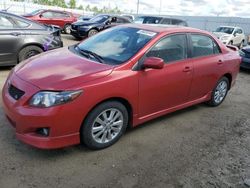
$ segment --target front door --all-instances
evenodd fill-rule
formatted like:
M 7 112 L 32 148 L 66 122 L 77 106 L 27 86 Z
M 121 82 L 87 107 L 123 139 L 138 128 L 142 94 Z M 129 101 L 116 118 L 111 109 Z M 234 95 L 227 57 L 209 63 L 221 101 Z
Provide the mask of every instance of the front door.
M 192 63 L 187 60 L 187 40 L 185 34 L 178 34 L 165 37 L 152 48 L 146 54 L 144 58 L 151 57 L 158 57 L 163 59 L 165 63 L 164 68 L 159 70 L 151 69 L 146 69 L 141 71 L 139 77 L 139 114 L 140 118 L 152 114 L 180 105 L 188 101 L 189 92 L 192 80 L 193 70 Z

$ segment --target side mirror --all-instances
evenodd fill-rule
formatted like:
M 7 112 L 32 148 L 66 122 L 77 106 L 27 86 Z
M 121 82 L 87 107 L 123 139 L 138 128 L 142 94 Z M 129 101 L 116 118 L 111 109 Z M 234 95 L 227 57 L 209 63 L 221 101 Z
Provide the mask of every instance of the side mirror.
M 41 14 L 38 16 L 41 18 L 44 16 Z
M 162 69 L 164 66 L 164 60 L 160 58 L 156 57 L 149 57 L 145 59 L 143 64 L 143 68 L 159 69 Z

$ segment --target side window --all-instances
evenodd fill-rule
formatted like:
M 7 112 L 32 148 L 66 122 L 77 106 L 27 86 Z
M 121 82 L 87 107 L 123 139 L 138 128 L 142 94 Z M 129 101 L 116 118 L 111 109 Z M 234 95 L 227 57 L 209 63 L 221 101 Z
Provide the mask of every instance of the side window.
M 56 12 L 53 12 L 54 17 L 57 18 L 67 18 L 70 16 L 66 13 Z
M 53 12 L 49 11 L 42 13 L 42 17 L 47 18 L 53 18 L 54 16 Z
M 239 32 L 236 33 L 242 34 L 244 32 L 240 29 L 236 30 Z
M 171 20 L 167 18 L 163 19 L 164 20 L 160 23 L 163 24 L 170 25 L 171 24 Z
M 193 54 L 193 57 L 196 57 L 209 56 L 211 55 L 220 53 L 221 51 L 219 47 L 216 42 L 209 37 L 204 35 L 192 34 L 191 36 L 191 40 L 193 48 L 192 50 Z
M 17 24 L 17 28 L 27 28 L 30 24 L 21 20 L 15 19 L 15 21 Z
M 124 20 L 121 18 L 117 17 L 116 23 L 124 23 Z
M 11 29 L 15 27 L 14 25 L 15 24 L 11 22 L 11 20 L 4 16 L 0 15 L 0 29 Z
M 146 55 L 146 57 L 158 57 L 163 59 L 165 63 L 168 63 L 185 59 L 187 58 L 187 48 L 186 35 L 182 34 L 177 34 L 179 35 L 174 35 L 164 38 L 159 42 L 152 48 L 150 50 Z

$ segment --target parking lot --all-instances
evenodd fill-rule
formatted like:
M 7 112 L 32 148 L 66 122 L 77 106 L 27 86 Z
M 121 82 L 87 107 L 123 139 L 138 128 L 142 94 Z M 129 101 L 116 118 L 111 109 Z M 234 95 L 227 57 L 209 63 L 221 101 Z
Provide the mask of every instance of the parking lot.
M 92 151 L 83 146 L 76 146 L 55 150 L 42 150 L 31 147 L 20 142 L 15 138 L 14 131 L 5 118 L 2 106 L 2 99 L 0 99 L 0 188 L 45 187 L 161 187 L 173 188 L 226 187 L 233 187 L 237 188 L 246 187 L 245 183 L 250 179 L 250 108 L 250 71 L 241 71 L 238 77 L 236 85 L 229 93 L 225 101 L 221 106 L 214 108 L 201 104 L 170 114 L 149 122 L 129 131 L 114 146 L 98 151 Z M 1 89 L 11 68 L 0 69 L 0 87 Z M 79 42 L 68 35 L 63 35 L 65 46 Z

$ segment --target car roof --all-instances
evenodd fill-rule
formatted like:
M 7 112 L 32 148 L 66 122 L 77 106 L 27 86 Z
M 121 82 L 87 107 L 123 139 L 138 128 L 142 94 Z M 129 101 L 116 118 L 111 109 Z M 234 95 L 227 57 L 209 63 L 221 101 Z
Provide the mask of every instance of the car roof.
M 178 20 L 185 21 L 179 18 L 175 18 L 166 16 L 162 16 L 158 15 L 160 16 L 150 15 L 140 15 L 142 16 L 137 16 L 139 17 L 143 18 L 141 17 L 146 18 L 150 17 L 153 18 L 165 18 L 174 20 Z
M 146 30 L 147 30 L 159 33 L 168 32 L 191 32 L 202 33 L 209 34 L 209 32 L 198 29 L 193 28 L 189 27 L 180 26 L 176 25 L 172 25 L 156 24 L 126 24 L 121 26 L 125 26 L 135 28 Z

